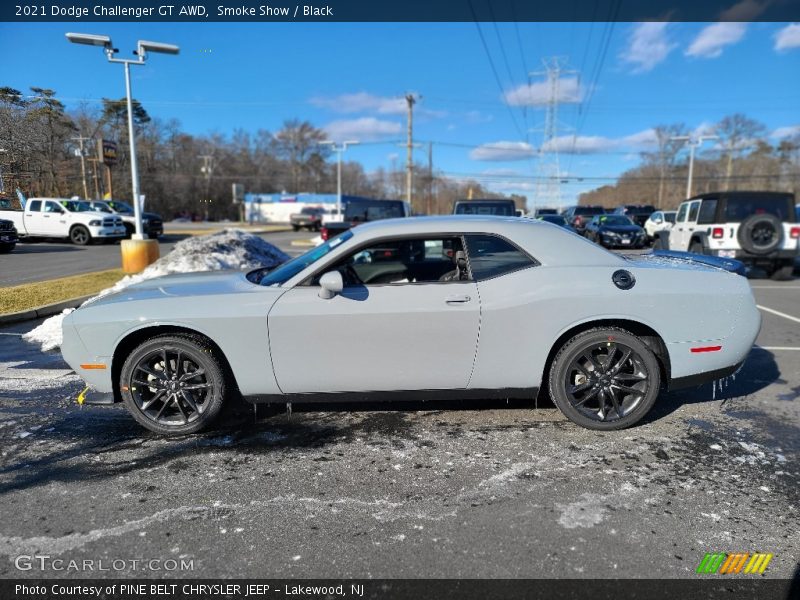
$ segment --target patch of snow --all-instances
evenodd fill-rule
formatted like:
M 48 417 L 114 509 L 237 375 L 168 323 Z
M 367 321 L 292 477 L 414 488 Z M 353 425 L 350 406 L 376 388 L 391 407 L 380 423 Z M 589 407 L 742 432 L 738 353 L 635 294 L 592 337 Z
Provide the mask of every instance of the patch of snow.
M 722 448 L 719 444 L 714 443 L 716 444 L 711 444 L 709 447 L 710 449 L 719 451 L 723 449 Z
M 223 270 L 229 269 L 238 270 L 252 269 L 262 267 L 273 268 L 289 259 L 287 255 L 276 247 L 257 236 L 238 229 L 227 229 L 213 234 L 187 238 L 177 243 L 172 251 L 149 266 L 139 274 L 125 276 L 113 286 L 103 290 L 96 296 L 87 300 L 85 304 L 103 296 L 120 291 L 130 286 L 149 279 L 177 273 Z M 59 347 L 62 339 L 62 322 L 64 317 L 75 309 L 65 309 L 61 314 L 50 317 L 39 326 L 22 336 L 25 341 L 41 345 L 42 351 L 48 351 Z
M 557 507 L 562 513 L 558 520 L 559 524 L 568 529 L 573 529 L 578 527 L 589 528 L 600 523 L 608 512 L 605 506 L 606 497 L 588 493 L 584 493 L 578 501 L 565 505 L 558 505 Z

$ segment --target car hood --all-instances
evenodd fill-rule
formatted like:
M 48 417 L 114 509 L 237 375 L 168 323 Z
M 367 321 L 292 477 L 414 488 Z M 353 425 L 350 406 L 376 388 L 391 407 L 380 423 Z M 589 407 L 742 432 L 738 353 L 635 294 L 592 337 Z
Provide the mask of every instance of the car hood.
M 119 291 L 111 293 L 89 301 L 88 305 L 102 305 L 123 302 L 161 298 L 194 297 L 240 293 L 247 293 L 262 292 L 273 289 L 281 289 L 260 286 L 252 283 L 246 279 L 246 271 L 230 270 L 214 271 L 172 274 L 145 280 L 126 287 Z
M 599 227 L 599 231 L 602 232 L 627 233 L 637 233 L 641 231 L 640 227 L 636 225 L 603 225 Z

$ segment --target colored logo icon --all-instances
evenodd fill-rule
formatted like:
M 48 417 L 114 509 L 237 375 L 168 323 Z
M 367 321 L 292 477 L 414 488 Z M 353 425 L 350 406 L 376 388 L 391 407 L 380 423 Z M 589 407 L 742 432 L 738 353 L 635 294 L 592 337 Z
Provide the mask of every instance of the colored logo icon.
M 696 570 L 700 574 L 737 574 L 741 573 L 748 574 L 763 574 L 773 557 L 772 553 L 706 553 Z

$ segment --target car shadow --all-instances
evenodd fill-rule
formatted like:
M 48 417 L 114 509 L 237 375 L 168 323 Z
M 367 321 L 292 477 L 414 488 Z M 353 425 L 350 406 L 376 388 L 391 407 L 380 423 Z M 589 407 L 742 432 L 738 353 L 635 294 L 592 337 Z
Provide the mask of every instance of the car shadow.
M 754 394 L 762 390 L 773 383 L 786 383 L 772 353 L 758 346 L 754 346 L 748 356 L 743 366 L 737 373 L 726 378 L 694 387 L 668 392 L 663 392 L 650 412 L 641 422 L 648 423 L 662 418 L 676 411 L 683 405 L 714 401 L 726 401 Z
M 35 254 L 42 253 L 65 252 L 71 252 L 80 251 L 82 247 L 70 246 L 61 244 L 55 245 L 42 245 L 38 244 L 34 245 L 27 243 L 17 244 L 14 254 Z

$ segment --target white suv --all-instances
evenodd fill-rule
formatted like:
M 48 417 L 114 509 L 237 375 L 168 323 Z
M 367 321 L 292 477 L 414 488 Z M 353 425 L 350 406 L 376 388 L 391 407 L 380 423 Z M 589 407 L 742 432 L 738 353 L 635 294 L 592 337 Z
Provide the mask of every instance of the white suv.
M 654 248 L 684 251 L 740 260 L 748 265 L 764 268 L 773 279 L 780 280 L 791 278 L 795 260 L 798 255 L 798 240 L 800 236 L 800 226 L 795 215 L 794 196 L 790 193 L 733 191 L 703 194 L 683 202 L 679 207 L 674 226 L 668 231 L 657 232 Z
M 645 222 L 643 226 L 648 236 L 649 241 L 656 238 L 659 231 L 665 231 L 670 229 L 675 222 L 676 212 L 659 210 L 660 211 L 653 212 Z

